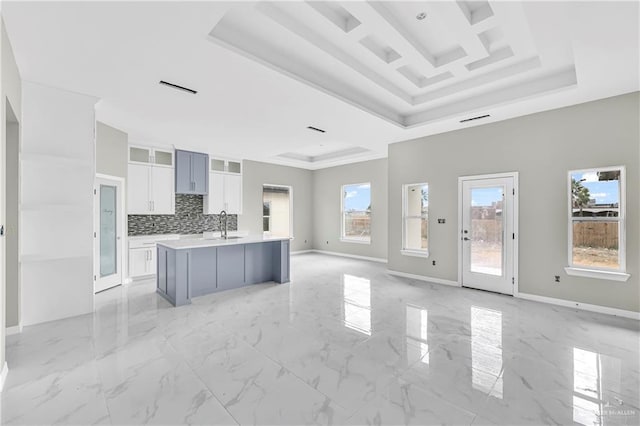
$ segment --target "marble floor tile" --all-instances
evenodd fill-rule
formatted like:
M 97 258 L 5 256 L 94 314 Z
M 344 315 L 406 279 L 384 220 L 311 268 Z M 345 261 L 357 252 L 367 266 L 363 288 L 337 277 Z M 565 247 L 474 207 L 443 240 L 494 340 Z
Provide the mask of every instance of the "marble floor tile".
M 154 280 L 139 281 L 97 294 L 94 313 L 25 328 L 22 333 L 6 337 L 9 374 L 0 398 L 1 424 L 166 424 L 257 424 L 261 425 L 340 424 L 401 424 L 510 425 L 529 424 L 636 425 L 640 423 L 640 322 L 533 302 L 490 293 L 415 281 L 388 275 L 384 265 L 318 254 L 304 254 L 291 258 L 291 284 L 266 283 L 195 298 L 192 304 L 175 308 L 156 294 Z
M 59 371 L 31 381 L 10 387 L 2 392 L 2 413 L 1 424 L 6 425 L 69 424 L 111 424 L 111 420 L 107 406 L 96 362 L 91 361 L 67 370 Z
M 379 396 L 348 419 L 344 424 L 351 425 L 427 425 L 431 424 L 448 425 L 470 425 L 475 417 L 475 414 L 466 411 L 425 392 L 413 385 L 400 380 L 392 383 L 385 392 Z

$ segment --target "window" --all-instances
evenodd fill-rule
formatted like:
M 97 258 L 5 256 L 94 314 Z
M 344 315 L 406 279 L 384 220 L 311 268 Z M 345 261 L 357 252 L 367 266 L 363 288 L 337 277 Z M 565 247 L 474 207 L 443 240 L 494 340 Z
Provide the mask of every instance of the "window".
M 343 185 L 341 189 L 342 191 L 342 201 L 341 205 L 342 215 L 342 230 L 341 241 L 370 244 L 371 215 L 371 198 L 370 183 L 357 184 Z
M 402 253 L 407 255 L 424 256 L 428 256 L 428 184 L 423 183 L 417 184 L 407 184 L 403 185 L 403 236 Z
M 624 206 L 624 167 L 609 167 L 608 168 L 574 171 L 569 172 L 569 266 L 566 270 L 568 274 L 598 278 L 625 280 L 630 276 L 624 273 L 625 267 L 625 248 L 624 239 L 625 235 Z
M 263 187 L 263 230 L 266 235 L 277 237 L 289 238 L 293 237 L 292 222 L 292 188 L 288 186 L 272 185 L 265 184 Z

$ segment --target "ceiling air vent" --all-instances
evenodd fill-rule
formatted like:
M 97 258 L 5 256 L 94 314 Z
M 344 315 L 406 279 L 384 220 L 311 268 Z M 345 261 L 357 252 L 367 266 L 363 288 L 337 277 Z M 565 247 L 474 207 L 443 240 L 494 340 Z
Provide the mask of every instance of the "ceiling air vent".
M 491 116 L 489 114 L 485 114 L 487 115 L 484 115 L 468 118 L 461 120 L 460 119 L 460 123 L 468 122 L 471 121 L 486 118 Z
M 311 126 L 309 126 L 306 128 L 317 132 L 323 133 L 327 132 L 325 130 Z
M 178 85 L 177 85 L 163 80 L 159 82 L 159 84 L 169 86 L 167 87 L 175 88 L 173 89 L 184 91 L 193 94 L 197 94 L 197 91 L 189 88 Z

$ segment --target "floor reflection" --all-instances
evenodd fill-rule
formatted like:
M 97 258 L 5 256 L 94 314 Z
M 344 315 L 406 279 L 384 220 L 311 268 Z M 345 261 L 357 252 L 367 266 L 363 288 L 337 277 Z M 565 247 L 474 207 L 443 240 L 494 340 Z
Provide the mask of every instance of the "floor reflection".
M 372 331 L 371 324 L 371 291 L 370 280 L 360 277 L 344 274 L 343 279 L 344 317 L 344 322 L 345 326 L 359 332 L 370 336 Z
M 471 342 L 472 364 L 472 384 L 475 389 L 487 393 L 491 392 L 492 396 L 503 399 L 503 382 L 501 373 L 503 364 L 502 345 L 502 313 L 498 311 L 472 306 L 471 309 Z
M 623 412 L 623 401 L 615 396 L 620 394 L 621 374 L 621 363 L 619 359 L 574 347 L 573 352 L 574 375 L 573 398 L 573 420 L 577 423 L 585 425 L 603 425 L 610 424 L 608 418 L 617 416 Z
M 409 363 L 419 361 L 425 364 L 429 364 L 429 351 L 427 330 L 428 328 L 428 314 L 427 310 L 421 307 L 410 305 L 406 305 L 406 335 L 407 355 Z

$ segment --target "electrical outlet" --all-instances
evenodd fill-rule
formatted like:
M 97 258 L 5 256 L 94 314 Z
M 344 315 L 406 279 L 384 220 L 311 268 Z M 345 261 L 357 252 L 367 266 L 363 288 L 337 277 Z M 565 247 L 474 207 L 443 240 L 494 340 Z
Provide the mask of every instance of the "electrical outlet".
M 436 266 L 436 262 L 434 259 L 432 262 L 433 267 L 434 266 Z
M 447 221 L 443 218 L 438 218 L 438 221 L 437 219 L 438 224 L 445 224 L 446 222 Z
M 556 275 L 553 277 L 555 278 L 555 282 L 558 283 L 560 282 L 560 276 Z

